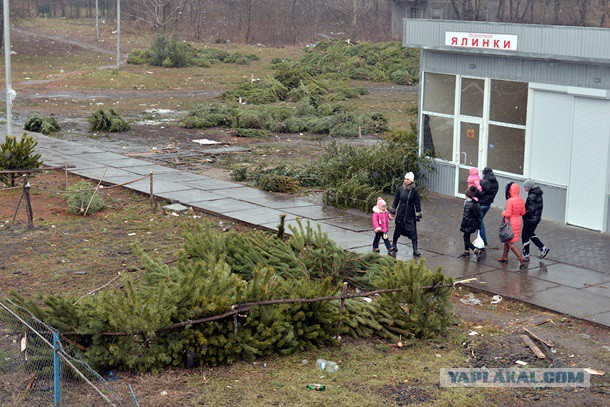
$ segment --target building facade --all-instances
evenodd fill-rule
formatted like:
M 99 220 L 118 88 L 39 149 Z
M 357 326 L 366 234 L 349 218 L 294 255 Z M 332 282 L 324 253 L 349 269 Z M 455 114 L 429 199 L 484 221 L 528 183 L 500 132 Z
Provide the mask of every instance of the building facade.
M 466 179 L 470 168 L 492 167 L 500 183 L 501 192 L 508 182 L 533 178 L 544 191 L 545 207 L 542 217 L 610 234 L 610 29 L 436 20 L 404 19 L 403 46 L 421 48 L 419 130 L 421 153 L 434 158 L 435 171 L 428 173 L 430 189 L 443 194 L 459 197 L 466 188 Z M 495 205 L 504 206 L 504 194 L 499 192 Z

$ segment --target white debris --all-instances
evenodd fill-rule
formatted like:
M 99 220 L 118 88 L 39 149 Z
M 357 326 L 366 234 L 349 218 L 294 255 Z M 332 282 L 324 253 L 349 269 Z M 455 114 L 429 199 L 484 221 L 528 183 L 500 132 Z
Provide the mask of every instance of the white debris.
M 197 143 L 201 145 L 210 145 L 219 144 L 221 143 L 213 140 L 205 139 L 206 138 L 202 139 L 192 140 L 192 142 Z
M 502 301 L 503 298 L 499 295 L 496 295 L 491 298 L 491 304 L 496 304 Z
M 477 305 L 481 305 L 481 301 L 479 299 L 475 298 L 473 293 L 470 293 L 468 298 L 466 299 L 460 299 L 460 303 L 461 302 L 465 304 Z

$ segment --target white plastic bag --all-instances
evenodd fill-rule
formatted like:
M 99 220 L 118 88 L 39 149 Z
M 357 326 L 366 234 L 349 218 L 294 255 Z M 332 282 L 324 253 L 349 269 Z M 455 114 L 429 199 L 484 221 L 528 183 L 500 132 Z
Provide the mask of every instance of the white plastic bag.
M 485 245 L 483 240 L 480 235 L 480 233 L 481 232 L 477 231 L 477 236 L 474 241 L 473 244 L 477 249 L 484 249 L 485 247 Z

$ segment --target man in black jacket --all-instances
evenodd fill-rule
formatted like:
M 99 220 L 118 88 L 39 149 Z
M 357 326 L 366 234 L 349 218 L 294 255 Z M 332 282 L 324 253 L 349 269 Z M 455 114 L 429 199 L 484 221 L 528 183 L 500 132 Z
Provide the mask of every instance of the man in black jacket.
M 488 243 L 487 241 L 485 228 L 483 219 L 490 208 L 498 191 L 499 185 L 491 167 L 485 167 L 483 171 L 483 179 L 480 181 L 481 191 L 477 191 L 476 196 L 479 202 L 481 215 L 481 221 L 480 234 L 486 247 Z
M 530 261 L 529 248 L 530 239 L 539 248 L 540 252 L 539 258 L 545 258 L 550 250 L 539 240 L 535 233 L 536 228 L 541 219 L 541 215 L 543 210 L 543 192 L 531 179 L 527 179 L 523 184 L 524 190 L 529 193 L 525 203 L 526 212 L 523 216 L 523 226 L 522 235 L 523 251 L 524 261 Z

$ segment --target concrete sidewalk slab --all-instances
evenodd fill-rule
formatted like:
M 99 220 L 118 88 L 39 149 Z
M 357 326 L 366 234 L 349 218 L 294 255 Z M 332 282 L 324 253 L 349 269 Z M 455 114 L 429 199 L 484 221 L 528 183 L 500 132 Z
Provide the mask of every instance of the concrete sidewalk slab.
M 422 203 L 424 218 L 418 225 L 420 251 L 429 269 L 442 268 L 442 272 L 458 279 L 475 277 L 478 281 L 468 284 L 472 288 L 523 301 L 547 309 L 610 326 L 610 234 L 601 234 L 555 222 L 541 221 L 536 233 L 551 250 L 549 256 L 542 260 L 537 258 L 538 252 L 532 247 L 532 258 L 526 270 L 520 270 L 517 258 L 511 252 L 508 264 L 497 263 L 501 247 L 497 238 L 501 208 L 492 208 L 484 219 L 490 244 L 482 260 L 456 258 L 463 250 L 462 235 L 459 230 L 464 199 L 431 194 Z M 282 214 L 286 215 L 285 226 L 288 234 L 290 226 L 298 226 L 297 217 L 304 226 L 309 222 L 314 228 L 318 227 L 342 247 L 360 253 L 372 252 L 373 233 L 369 215 L 355 210 L 345 211 L 315 203 L 310 200 L 265 192 L 238 184 L 182 171 L 114 153 L 33 133 L 39 143 L 37 148 L 46 162 L 62 165 L 65 161 L 77 167 L 68 171 L 99 181 L 107 164 L 109 168 L 104 179 L 105 183 L 118 184 L 134 180 L 153 172 L 154 192 L 159 197 L 252 225 L 276 231 Z M 403 260 L 412 260 L 412 248 L 408 239 L 400 237 L 397 258 Z M 126 188 L 148 194 L 150 189 L 149 178 L 125 185 Z M 380 247 L 383 254 L 385 248 L 381 241 Z M 392 222 L 390 234 L 395 226 Z
M 185 185 L 195 189 L 204 190 L 210 191 L 213 190 L 218 193 L 220 190 L 227 189 L 240 189 L 245 188 L 243 185 L 215 179 L 204 177 L 199 178 L 201 179 L 189 181 L 184 182 Z
M 261 206 L 247 202 L 246 202 L 224 197 L 214 193 L 215 196 L 219 197 L 216 199 L 211 199 L 204 201 L 203 200 L 191 202 L 192 205 L 210 212 L 216 213 L 222 215 L 228 215 L 235 212 L 250 211 L 262 208 Z M 213 194 L 210 192 L 206 191 L 205 194 Z

